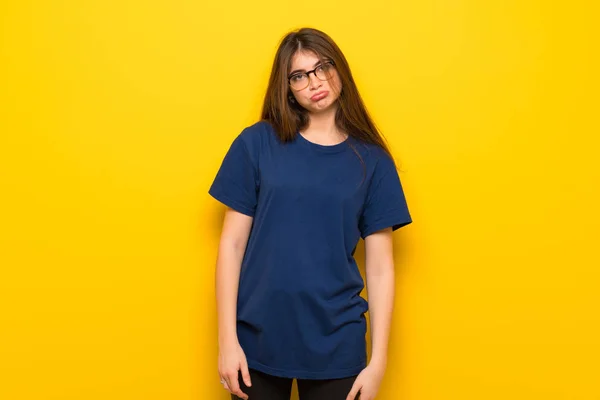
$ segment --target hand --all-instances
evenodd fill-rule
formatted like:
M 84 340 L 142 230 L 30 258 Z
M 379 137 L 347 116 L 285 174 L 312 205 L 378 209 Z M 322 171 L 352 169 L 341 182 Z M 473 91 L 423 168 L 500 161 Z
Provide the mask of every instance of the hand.
M 247 387 L 251 387 L 251 382 L 246 357 L 238 341 L 235 341 L 220 347 L 219 356 L 218 369 L 221 380 L 221 382 L 226 390 L 242 399 L 247 400 L 248 396 L 246 393 L 242 392 L 239 386 L 239 371 L 241 371 L 243 380 Z
M 379 388 L 384 375 L 385 367 L 380 364 L 370 364 L 364 369 L 363 369 L 357 377 L 346 399 L 347 400 L 353 400 L 357 399 L 362 400 L 374 400 Z M 358 398 L 357 395 L 360 391 L 360 395 Z

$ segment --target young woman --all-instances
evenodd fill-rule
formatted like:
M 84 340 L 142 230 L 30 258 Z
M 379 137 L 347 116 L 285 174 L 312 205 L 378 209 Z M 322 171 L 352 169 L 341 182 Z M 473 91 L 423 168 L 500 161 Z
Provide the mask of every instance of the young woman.
M 218 253 L 216 279 L 219 349 L 219 372 L 222 383 L 234 399 L 271 400 L 289 400 L 293 378 L 297 380 L 301 400 L 319 400 L 374 399 L 384 373 L 394 293 L 394 273 L 392 231 L 412 222 L 394 161 L 364 106 L 344 55 L 328 35 L 318 30 L 305 28 L 285 35 L 276 53 L 260 121 L 242 131 L 232 143 L 208 193 L 227 206 Z M 356 246 L 361 236 L 365 242 L 367 288 L 369 303 L 360 296 L 364 283 L 354 258 Z M 365 314 L 368 309 L 371 321 L 372 355 L 367 364 Z

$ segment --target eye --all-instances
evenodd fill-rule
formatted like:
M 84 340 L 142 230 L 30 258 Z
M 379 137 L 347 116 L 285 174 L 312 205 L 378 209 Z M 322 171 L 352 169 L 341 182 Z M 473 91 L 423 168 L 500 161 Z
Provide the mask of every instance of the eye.
M 304 74 L 297 74 L 290 77 L 290 81 L 293 82 L 299 82 L 303 80 L 305 76 Z

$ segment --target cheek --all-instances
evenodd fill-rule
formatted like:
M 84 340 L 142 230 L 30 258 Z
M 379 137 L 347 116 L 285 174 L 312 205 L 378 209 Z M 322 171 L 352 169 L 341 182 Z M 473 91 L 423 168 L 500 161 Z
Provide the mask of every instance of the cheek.
M 303 95 L 304 91 L 299 91 L 301 92 L 293 92 L 293 98 L 295 99 L 296 103 L 303 104 L 307 103 L 306 102 L 305 96 Z
M 297 92 L 292 92 L 293 99 L 295 100 L 295 104 L 300 106 L 305 109 L 311 106 L 311 102 L 309 98 L 307 98 L 308 94 L 308 91 L 304 90 L 303 91 Z
M 328 81 L 328 83 L 331 89 L 339 95 L 339 94 L 341 91 L 342 85 L 338 75 L 337 74 Z
M 299 92 L 295 92 L 294 95 L 296 99 L 297 102 L 301 104 L 307 104 L 311 103 L 309 98 L 311 95 L 310 90 L 307 88 Z
M 301 93 L 291 90 L 288 95 L 288 97 L 289 99 L 295 101 L 297 104 L 300 100 L 301 102 Z

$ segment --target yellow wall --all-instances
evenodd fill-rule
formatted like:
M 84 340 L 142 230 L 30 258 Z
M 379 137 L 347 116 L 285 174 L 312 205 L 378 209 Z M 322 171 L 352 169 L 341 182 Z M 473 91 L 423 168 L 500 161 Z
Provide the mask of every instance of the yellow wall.
M 228 398 L 218 382 L 213 276 L 222 209 L 206 192 L 232 139 L 256 118 L 277 41 L 289 29 L 309 24 L 329 32 L 345 52 L 367 103 L 401 163 L 403 180 L 415 223 L 396 234 L 398 289 L 388 372 L 378 398 L 411 400 L 600 399 L 600 302 L 598 122 L 598 79 L 597 18 L 590 2 L 574 0 L 559 6 L 550 1 L 326 1 L 322 2 L 240 1 L 7 1 L 0 4 L 0 398 L 4 400 L 180 400 Z

